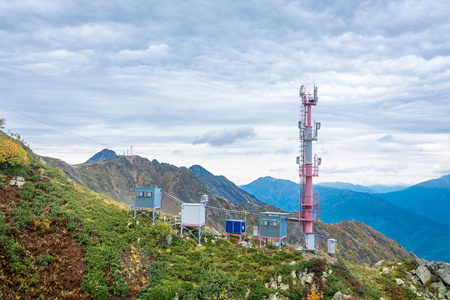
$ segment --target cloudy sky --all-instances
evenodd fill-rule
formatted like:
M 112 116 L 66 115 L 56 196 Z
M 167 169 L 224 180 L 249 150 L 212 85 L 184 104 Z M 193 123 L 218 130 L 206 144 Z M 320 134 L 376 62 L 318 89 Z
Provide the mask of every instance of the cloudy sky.
M 323 124 L 313 151 L 323 158 L 318 181 L 343 181 L 358 184 L 413 184 L 450 173 L 450 1 L 239 1 L 116 1 L 112 0 L 78 1 L 35 0 L 19 1 L 0 0 L 0 116 L 6 119 L 6 131 L 19 133 L 37 154 L 60 158 L 72 164 L 82 163 L 104 147 L 125 155 L 133 147 L 133 154 L 180 166 L 201 165 L 216 175 L 223 175 L 237 184 L 246 184 L 264 175 L 299 181 L 295 158 L 298 154 L 299 87 L 303 83 L 309 91 L 318 85 L 319 103 L 313 110 L 313 118 Z

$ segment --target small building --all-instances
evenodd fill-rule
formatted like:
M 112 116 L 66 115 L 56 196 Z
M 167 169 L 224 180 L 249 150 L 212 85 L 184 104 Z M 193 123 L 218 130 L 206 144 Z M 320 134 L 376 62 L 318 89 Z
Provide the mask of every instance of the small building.
M 182 205 L 181 216 L 181 225 L 184 226 L 201 226 L 205 225 L 205 207 L 206 206 L 201 203 L 183 203 Z
M 226 221 L 226 231 L 227 233 L 236 234 L 245 234 L 246 230 L 246 221 L 242 220 L 238 220 L 231 219 L 227 220 Z
M 244 220 L 240 220 L 228 219 L 230 220 L 226 220 L 226 234 L 228 235 L 239 236 L 239 240 L 241 243 L 242 239 L 242 236 L 244 236 L 246 231 L 246 221 Z
M 206 225 L 206 205 L 208 201 L 208 195 L 202 195 L 200 203 L 183 203 L 181 209 L 181 236 L 183 236 L 183 230 L 187 230 L 193 237 L 197 239 L 199 245 L 201 245 L 201 237 L 205 231 Z M 198 229 L 198 235 L 193 232 L 197 232 Z
M 151 209 L 160 208 L 161 206 L 161 189 L 159 188 L 137 187 L 135 189 L 135 208 L 146 209 Z
M 287 243 L 287 217 L 290 213 L 272 212 L 261 212 L 260 215 L 260 221 L 259 225 L 260 231 L 260 244 L 262 239 L 267 239 L 265 240 L 271 239 L 278 240 L 278 245 L 281 250 L 281 245 L 283 238 Z
M 135 188 L 134 207 L 134 218 L 140 214 L 145 215 L 151 219 L 154 225 L 157 216 L 161 209 L 161 188 L 137 187 Z M 151 212 L 151 215 L 148 213 Z

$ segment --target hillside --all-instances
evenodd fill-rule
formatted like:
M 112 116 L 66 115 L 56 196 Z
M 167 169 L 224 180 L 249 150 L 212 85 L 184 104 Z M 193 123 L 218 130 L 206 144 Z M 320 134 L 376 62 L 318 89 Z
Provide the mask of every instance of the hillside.
M 423 182 L 401 191 L 379 194 L 377 196 L 385 199 L 399 206 L 413 211 L 424 216 L 446 225 L 450 227 L 450 219 L 449 215 L 450 211 L 450 174 L 442 177 Z M 424 209 L 424 205 L 426 205 L 426 209 Z
M 263 206 L 268 204 L 258 199 L 253 195 L 245 191 L 238 187 L 233 183 L 223 176 L 216 176 L 211 173 L 202 167 L 198 165 L 194 165 L 189 168 L 201 181 L 208 189 L 211 193 L 215 195 L 226 199 L 235 205 L 246 202 L 255 204 L 259 206 Z
M 395 280 L 377 273 L 382 269 L 360 269 L 350 264 L 325 256 L 305 255 L 291 247 L 284 247 L 281 251 L 270 245 L 259 247 L 256 239 L 246 240 L 255 246 L 238 245 L 236 238 L 223 239 L 206 233 L 199 248 L 197 242 L 187 236 L 179 237 L 179 229 L 160 219 L 153 227 L 149 218 L 141 217 L 134 219 L 124 206 L 77 184 L 57 171 L 45 165 L 27 149 L 30 163 L 13 167 L 0 163 L 1 186 L 0 193 L 0 298 L 5 299 L 25 298 L 30 299 L 180 299 L 278 299 L 298 299 L 320 295 L 329 300 L 343 294 L 349 297 L 370 299 L 391 298 L 399 292 L 404 296 L 413 293 L 400 287 L 396 290 L 390 286 L 397 286 Z M 24 176 L 25 182 L 21 190 L 6 184 L 13 175 Z M 405 269 L 410 270 L 411 261 L 407 261 Z M 415 284 L 417 290 L 424 288 L 419 284 Z
M 57 160 L 45 158 L 46 161 L 59 167 L 72 178 L 77 178 L 81 184 L 85 184 L 89 188 L 108 196 L 115 200 L 124 202 L 127 200 L 126 195 L 132 198 L 135 185 L 150 186 L 155 184 L 176 197 L 187 202 L 198 202 L 199 196 L 195 195 L 209 194 L 211 202 L 207 205 L 228 209 L 238 209 L 252 212 L 267 211 L 279 211 L 277 207 L 266 205 L 261 207 L 249 202 L 242 202 L 236 206 L 224 198 L 215 196 L 200 180 L 192 171 L 183 167 L 178 167 L 168 164 L 160 164 L 155 160 L 151 161 L 137 156 L 121 156 L 110 160 L 86 164 L 77 165 L 72 167 Z M 387 248 L 382 251 L 374 250 L 383 247 L 371 241 L 355 239 L 345 245 L 348 247 L 365 244 L 369 245 L 370 258 L 362 258 L 347 251 L 342 251 L 341 256 L 356 264 L 366 263 L 372 264 L 381 259 L 404 258 L 412 257 L 398 245 L 398 249 L 391 250 Z M 225 214 L 208 209 L 207 224 L 220 230 L 225 230 Z M 180 208 L 169 198 L 163 196 L 162 207 L 163 211 L 177 216 Z M 290 223 L 288 230 L 290 243 L 298 244 L 300 239 L 298 232 L 297 224 Z M 229 187 L 230 183 L 226 180 L 213 180 L 209 182 L 213 190 L 220 190 L 224 183 Z M 258 218 L 246 216 L 248 230 L 258 225 Z M 239 214 L 226 214 L 227 218 L 243 219 L 245 215 Z M 216 179 L 214 175 L 199 166 L 197 171 L 202 169 Z M 213 187 L 215 182 L 220 182 L 221 186 L 217 188 Z M 362 226 L 357 230 L 363 230 Z M 344 231 L 349 229 L 341 229 Z
M 322 204 L 322 220 L 326 223 L 336 223 L 346 220 L 352 220 L 362 222 L 403 245 L 408 251 L 412 251 L 419 257 L 431 260 L 444 261 L 450 261 L 450 244 L 446 241 L 450 240 L 450 228 L 433 220 L 406 209 L 397 206 L 384 199 L 365 193 L 359 193 L 348 190 L 344 190 L 319 186 L 315 186 Z M 264 177 L 257 180 L 253 183 L 241 187 L 249 192 L 253 192 L 257 197 L 273 205 L 280 203 L 285 204 L 280 208 L 293 207 L 298 204 L 298 184 L 290 181 Z M 267 194 L 266 190 L 279 197 L 273 203 Z
M 401 244 L 389 238 L 372 228 L 361 222 L 351 221 L 343 221 L 333 224 L 327 224 L 321 221 L 315 222 L 315 226 L 314 230 L 321 235 L 331 237 L 338 240 L 338 246 L 339 256 L 345 257 L 346 261 L 356 261 L 360 264 L 373 265 L 380 260 L 393 261 L 400 259 L 412 259 L 417 257 L 411 252 L 407 253 Z

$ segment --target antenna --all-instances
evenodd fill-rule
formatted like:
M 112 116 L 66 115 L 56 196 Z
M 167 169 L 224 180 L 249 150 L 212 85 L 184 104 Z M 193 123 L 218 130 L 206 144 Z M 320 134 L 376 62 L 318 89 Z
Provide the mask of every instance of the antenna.
M 300 89 L 300 96 L 301 100 L 299 125 L 300 135 L 300 155 L 297 159 L 299 166 L 300 187 L 299 200 L 298 222 L 301 222 L 302 226 L 301 230 L 305 237 L 305 243 L 308 250 L 315 250 L 315 237 L 313 233 L 313 223 L 319 219 L 319 206 L 318 195 L 313 190 L 312 178 L 318 176 L 318 166 L 322 160 L 313 155 L 312 141 L 317 141 L 318 137 L 317 133 L 321 126 L 320 122 L 312 122 L 312 107 L 316 106 L 318 99 L 317 94 L 318 90 L 315 85 L 312 93 L 303 93 L 303 84 Z

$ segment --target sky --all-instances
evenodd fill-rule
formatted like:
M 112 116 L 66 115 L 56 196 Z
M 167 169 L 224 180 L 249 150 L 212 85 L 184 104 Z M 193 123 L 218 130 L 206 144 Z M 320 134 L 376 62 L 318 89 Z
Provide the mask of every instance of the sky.
M 223 175 L 238 185 L 247 184 L 263 175 L 299 182 L 297 159 L 299 148 L 298 126 L 300 101 L 298 94 L 301 84 L 310 92 L 317 85 L 319 101 L 313 109 L 313 119 L 322 123 L 313 151 L 323 160 L 316 182 L 339 181 L 367 185 L 412 184 L 450 174 L 450 1 L 338 1 L 251 1 L 207 1 L 199 0 L 177 1 L 130 1 L 98 0 L 94 1 L 48 0 L 0 1 L 0 118 L 6 118 L 5 132 L 16 133 L 39 155 L 59 158 L 71 164 L 81 164 L 106 147 L 120 154 L 132 154 L 180 166 L 200 165 L 216 175 Z

